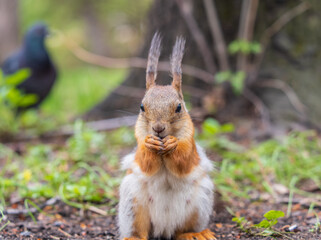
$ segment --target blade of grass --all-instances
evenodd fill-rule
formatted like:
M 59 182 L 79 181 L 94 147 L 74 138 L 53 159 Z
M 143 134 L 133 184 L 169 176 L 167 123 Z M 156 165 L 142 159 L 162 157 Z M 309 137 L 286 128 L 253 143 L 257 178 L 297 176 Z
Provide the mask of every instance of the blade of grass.
M 28 203 L 28 199 L 25 199 L 24 203 L 25 207 L 28 211 L 29 216 L 30 216 L 35 224 L 37 223 L 37 221 L 33 214 L 30 210 Z

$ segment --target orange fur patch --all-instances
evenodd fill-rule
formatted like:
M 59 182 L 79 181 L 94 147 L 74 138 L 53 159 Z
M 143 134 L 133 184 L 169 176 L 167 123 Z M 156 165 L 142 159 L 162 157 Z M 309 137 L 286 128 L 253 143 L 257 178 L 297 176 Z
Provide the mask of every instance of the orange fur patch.
M 200 158 L 197 152 L 195 141 L 194 140 L 192 136 L 190 139 L 184 140 L 178 140 L 178 144 L 175 150 L 171 153 L 165 156 L 164 155 L 165 165 L 169 171 L 170 171 L 175 175 L 179 177 L 185 176 L 189 174 L 193 169 L 193 168 L 199 164 Z
M 198 217 L 199 217 L 197 212 L 193 212 L 195 213 L 192 213 L 188 220 L 183 224 L 182 228 L 181 228 L 176 232 L 176 236 L 177 236 L 183 233 L 195 231 L 195 227 L 197 223 L 198 219 Z
M 134 208 L 134 216 L 133 231 L 133 235 L 134 237 L 138 237 L 138 239 L 145 240 L 147 240 L 150 230 L 151 225 L 149 213 L 147 208 L 140 205 L 136 205 Z
M 135 157 L 135 162 L 139 165 L 142 172 L 149 176 L 153 175 L 156 173 L 157 173 L 161 166 L 161 157 L 156 153 L 151 151 L 144 146 L 144 143 L 139 143 L 138 146 Z

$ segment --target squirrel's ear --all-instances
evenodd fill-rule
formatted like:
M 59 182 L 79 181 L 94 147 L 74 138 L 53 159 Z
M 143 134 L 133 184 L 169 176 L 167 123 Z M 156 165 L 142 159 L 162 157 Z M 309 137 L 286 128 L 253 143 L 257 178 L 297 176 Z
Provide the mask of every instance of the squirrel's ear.
M 172 54 L 170 59 L 171 67 L 171 73 L 173 77 L 172 85 L 181 95 L 182 91 L 181 89 L 182 81 L 182 71 L 181 64 L 184 53 L 185 41 L 186 40 L 182 37 L 178 37 L 173 48 Z
M 152 86 L 155 85 L 155 82 L 157 74 L 157 67 L 161 49 L 161 38 L 159 33 L 157 32 L 156 32 L 153 37 L 151 44 L 151 46 L 149 52 L 147 65 L 146 74 L 146 89 L 148 89 Z

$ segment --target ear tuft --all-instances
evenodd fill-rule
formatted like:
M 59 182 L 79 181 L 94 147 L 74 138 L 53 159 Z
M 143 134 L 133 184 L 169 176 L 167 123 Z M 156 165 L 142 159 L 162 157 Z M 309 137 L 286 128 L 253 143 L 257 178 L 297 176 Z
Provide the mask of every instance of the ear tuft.
M 151 46 L 149 52 L 147 65 L 146 74 L 146 87 L 148 90 L 151 86 L 155 85 L 155 82 L 157 74 L 157 67 L 161 50 L 161 37 L 159 33 L 157 32 L 156 32 L 153 37 L 151 44 Z
M 172 54 L 170 59 L 171 65 L 171 73 L 173 77 L 173 81 L 172 84 L 177 90 L 177 91 L 181 92 L 182 71 L 181 64 L 183 58 L 185 45 L 185 39 L 182 37 L 178 37 L 173 48 Z

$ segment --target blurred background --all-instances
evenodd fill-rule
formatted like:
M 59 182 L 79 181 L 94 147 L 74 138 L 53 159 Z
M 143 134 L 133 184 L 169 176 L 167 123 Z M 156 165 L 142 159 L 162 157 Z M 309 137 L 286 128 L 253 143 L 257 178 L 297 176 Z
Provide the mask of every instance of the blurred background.
M 70 39 L 92 52 L 113 57 L 124 57 L 135 56 L 144 40 L 147 13 L 153 1 L 144 0 L 133 3 L 126 1 L 71 1 L 67 2 L 45 1 L 41 2 L 35 1 L 1 1 L 0 9 L 1 13 L 0 26 L 1 37 L 0 44 L 0 62 L 2 62 L 22 44 L 24 33 L 34 24 L 40 21 L 47 24 L 51 34 L 46 40 L 46 45 L 58 72 L 57 82 L 48 97 L 41 106 L 41 111 L 64 122 L 83 114 L 96 104 L 123 80 L 129 70 L 125 68 L 121 69 L 105 68 L 87 64 L 77 59 L 67 47 L 65 39 Z
M 212 176 L 217 186 L 218 198 L 226 202 L 217 201 L 216 213 L 221 215 L 210 223 L 228 223 L 228 226 L 211 225 L 214 230 L 227 236 L 236 225 L 231 225 L 233 216 L 247 215 L 259 222 L 266 210 L 281 209 L 286 215 L 283 225 L 307 221 L 301 227 L 302 239 L 318 239 L 310 235 L 320 231 L 321 189 L 320 147 L 321 87 L 321 1 L 311 0 L 133 0 L 0 0 L 0 231 L 8 229 L 7 234 L 21 225 L 11 225 L 1 217 L 1 211 L 9 216 L 8 221 L 16 221 L 16 216 L 24 215 L 23 224 L 32 224 L 33 217 L 26 217 L 26 212 L 13 212 L 14 208 L 25 209 L 29 201 L 42 206 L 49 199 L 58 199 L 58 208 L 47 212 L 54 213 L 67 205 L 72 217 L 76 215 L 68 231 L 75 237 L 80 236 L 82 229 L 75 233 L 72 224 L 77 225 L 82 221 L 89 225 L 109 229 L 117 237 L 114 217 L 118 200 L 117 188 L 121 180 L 120 159 L 136 145 L 133 128 L 145 89 L 145 66 L 152 37 L 157 30 L 161 35 L 163 46 L 159 64 L 157 84 L 170 84 L 169 59 L 176 36 L 182 36 L 187 40 L 182 69 L 184 98 L 196 128 L 195 138 L 208 152 L 218 169 Z M 40 224 L 48 218 L 61 221 L 56 216 L 44 217 L 36 208 L 32 210 Z M 98 214 L 111 220 L 94 222 Z M 264 235 L 255 228 L 249 230 L 257 237 Z M 51 231 L 45 223 L 41 231 Z M 276 236 L 270 227 L 268 236 Z M 92 215 L 84 215 L 83 211 L 90 211 Z M 244 219 L 240 218 L 235 221 L 242 224 Z M 95 229 L 92 236 L 100 236 Z M 228 235 L 227 239 L 236 239 Z
M 150 41 L 154 32 L 160 31 L 163 36 L 163 53 L 160 59 L 164 62 L 159 79 L 159 83 L 168 83 L 168 61 L 172 45 L 176 37 L 182 34 L 187 40 L 186 52 L 184 60 L 184 94 L 189 107 L 195 109 L 192 113 L 200 122 L 208 116 L 213 116 L 223 121 L 256 120 L 263 132 L 272 135 L 283 134 L 292 128 L 319 128 L 318 123 L 321 111 L 318 105 L 320 82 L 319 74 L 320 49 L 319 45 L 320 35 L 317 30 L 320 24 L 318 11 L 320 7 L 318 1 L 293 1 L 279 0 L 243 3 L 231 0 L 223 2 L 165 1 L 138 0 L 134 2 L 122 1 L 92 1 L 88 0 L 61 2 L 26 0 L 1 0 L 1 22 L 0 57 L 1 63 L 22 45 L 24 35 L 31 26 L 39 21 L 45 23 L 50 31 L 50 35 L 45 41 L 45 45 L 58 72 L 57 79 L 50 93 L 40 105 L 41 114 L 51 117 L 57 122 L 64 123 L 79 117 L 89 120 L 93 120 L 120 117 L 137 114 L 140 100 L 144 92 L 144 68 Z

